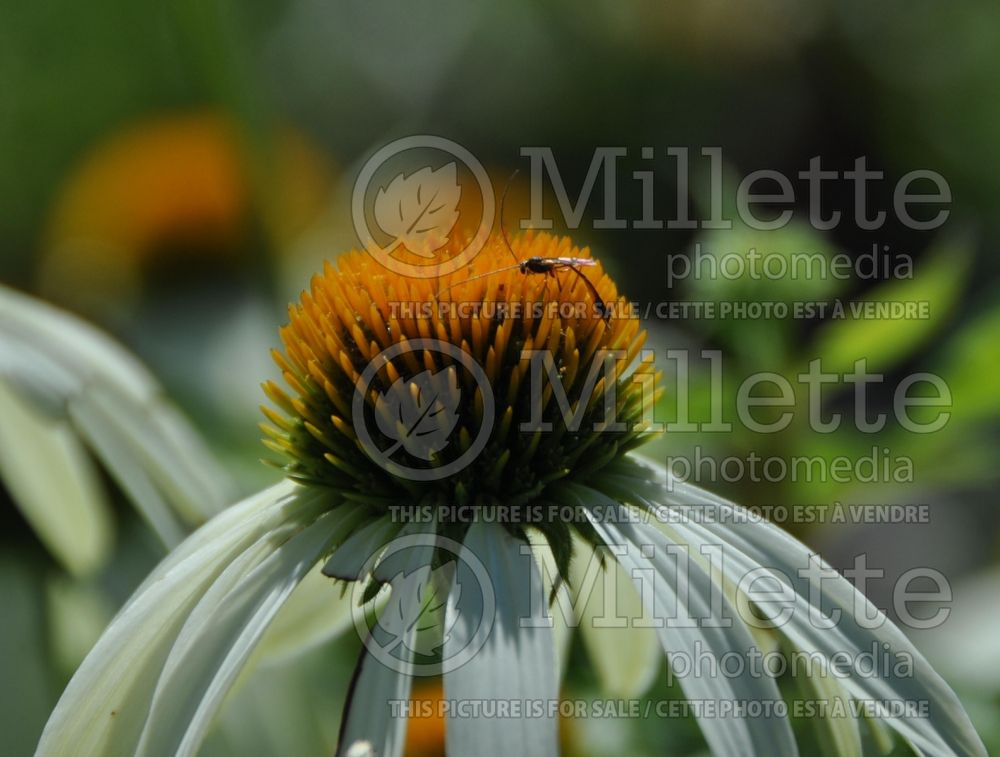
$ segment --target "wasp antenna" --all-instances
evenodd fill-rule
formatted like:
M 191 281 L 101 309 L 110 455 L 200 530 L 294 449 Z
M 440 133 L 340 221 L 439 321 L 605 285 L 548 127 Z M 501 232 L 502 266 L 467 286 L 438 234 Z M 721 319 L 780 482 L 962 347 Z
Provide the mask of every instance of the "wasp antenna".
M 520 263 L 520 261 L 514 252 L 509 238 L 506 229 L 504 221 L 504 213 L 506 197 L 513 181 L 519 172 L 519 168 L 516 168 L 510 176 L 507 181 L 501 198 L 499 220 L 500 229 L 506 245 L 513 258 Z
M 436 303 L 440 301 L 440 296 L 445 293 L 454 288 L 478 279 L 518 268 L 520 268 L 520 263 L 496 269 L 471 276 L 461 281 L 457 282 L 439 290 L 433 297 Z

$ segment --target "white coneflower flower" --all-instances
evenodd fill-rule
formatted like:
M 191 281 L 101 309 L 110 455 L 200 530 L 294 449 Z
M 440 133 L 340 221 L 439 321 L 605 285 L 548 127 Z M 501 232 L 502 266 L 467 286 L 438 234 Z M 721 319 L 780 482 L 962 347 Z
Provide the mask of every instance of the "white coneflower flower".
M 110 518 L 104 495 L 87 451 L 104 465 L 168 548 L 177 544 L 184 536 L 232 501 L 230 480 L 213 461 L 189 423 L 164 396 L 161 387 L 137 359 L 100 331 L 74 317 L 6 287 L 0 287 L 0 474 L 26 517 L 55 556 L 75 574 L 90 572 L 105 558 L 110 535 Z
M 114 526 L 109 499 L 93 462 L 100 462 L 168 550 L 234 500 L 234 483 L 187 418 L 166 397 L 162 388 L 141 362 L 106 334 L 69 313 L 0 284 L 0 480 L 52 556 L 75 577 L 91 576 L 111 558 Z M 350 607 L 318 572 L 301 585 L 267 639 L 266 656 L 271 659 L 292 655 L 323 641 L 350 625 Z
M 412 677 L 428 669 L 443 673 L 444 698 L 453 702 L 507 703 L 509 709 L 449 718 L 446 733 L 449 754 L 551 755 L 556 749 L 559 669 L 555 633 L 545 623 L 546 587 L 559 594 L 559 579 L 545 587 L 544 564 L 572 583 L 574 558 L 585 565 L 591 551 L 607 546 L 637 590 L 635 612 L 652 628 L 615 630 L 612 643 L 596 635 L 587 645 L 600 670 L 622 690 L 641 690 L 648 682 L 647 652 L 628 648 L 630 639 L 657 638 L 667 655 L 750 658 L 758 647 L 746 607 L 769 619 L 788 644 L 840 667 L 877 644 L 913 658 L 911 676 L 880 669 L 868 675 L 848 664 L 848 677 L 816 685 L 825 697 L 926 702 L 926 718 L 875 708 L 915 749 L 929 754 L 984 754 L 983 747 L 954 694 L 891 622 L 860 623 L 855 608 L 873 610 L 855 589 L 779 528 L 742 517 L 738 507 L 692 487 L 666 484 L 631 452 L 645 438 L 640 419 L 654 396 L 644 390 L 653 374 L 649 361 L 637 361 L 644 334 L 628 315 L 509 308 L 503 316 L 490 304 L 619 302 L 614 283 L 595 265 L 583 276 L 526 276 L 517 270 L 471 278 L 509 264 L 509 251 L 494 239 L 467 269 L 431 282 L 397 276 L 363 254 L 351 253 L 316 277 L 282 333 L 286 354 L 276 356 L 291 392 L 265 387 L 283 413 L 270 411 L 269 445 L 286 457 L 287 480 L 223 511 L 176 548 L 152 573 L 115 618 L 67 687 L 42 736 L 39 755 L 193 754 L 261 637 L 296 587 L 320 563 L 329 576 L 361 586 L 358 597 L 383 601 L 367 605 L 361 628 L 366 642 L 350 690 L 338 752 L 401 753 Z M 778 709 L 761 715 L 743 707 L 783 701 L 773 677 L 748 672 L 738 675 L 678 676 L 688 698 L 716 708 L 698 721 L 709 747 L 717 754 L 795 754 L 791 721 Z M 521 356 L 531 348 L 549 352 L 564 404 L 551 387 L 542 393 L 541 419 L 553 430 L 523 429 L 533 417 L 531 362 Z M 547 235 L 527 235 L 514 244 L 521 258 L 585 257 L 588 253 Z M 850 717 L 830 741 L 843 754 L 861 751 L 856 725 Z M 759 575 L 781 599 L 773 605 L 744 590 L 740 578 Z M 417 518 L 443 505 L 469 508 L 479 518 Z M 535 508 L 549 515 L 527 525 L 491 516 Z M 445 290 L 449 301 L 478 304 L 472 309 L 441 313 L 436 306 Z M 429 318 L 392 309 L 392 303 L 430 304 Z M 460 372 L 466 364 L 479 366 L 492 395 Z M 478 613 L 469 611 L 470 574 L 483 592 Z M 465 564 L 448 571 L 441 554 L 452 545 Z M 574 430 L 561 421 L 565 404 L 584 421 Z M 593 431 L 609 408 L 623 425 Z M 526 548 L 530 537 L 548 548 L 537 560 Z M 459 465 L 478 444 L 482 427 L 489 432 L 468 465 Z M 586 380 L 602 363 L 607 368 L 600 382 Z M 624 359 L 605 363 L 606 350 L 620 350 Z M 400 652 L 389 662 L 376 653 L 389 647 Z M 692 558 L 682 564 L 673 548 L 687 548 Z M 426 347 L 430 340 L 451 347 L 438 354 Z M 402 553 L 395 546 L 407 540 L 418 547 Z M 815 622 L 837 610 L 836 623 Z M 721 564 L 706 556 L 721 551 Z

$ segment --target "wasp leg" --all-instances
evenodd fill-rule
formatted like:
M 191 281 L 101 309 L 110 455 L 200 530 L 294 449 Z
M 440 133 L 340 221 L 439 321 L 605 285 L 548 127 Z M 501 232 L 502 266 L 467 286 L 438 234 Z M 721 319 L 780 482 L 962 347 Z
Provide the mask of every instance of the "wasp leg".
M 552 271 L 551 274 L 555 281 L 557 286 L 558 292 L 558 296 L 557 315 L 561 315 L 561 311 L 562 303 L 564 297 L 563 293 L 563 289 L 561 280 L 555 273 L 555 271 Z

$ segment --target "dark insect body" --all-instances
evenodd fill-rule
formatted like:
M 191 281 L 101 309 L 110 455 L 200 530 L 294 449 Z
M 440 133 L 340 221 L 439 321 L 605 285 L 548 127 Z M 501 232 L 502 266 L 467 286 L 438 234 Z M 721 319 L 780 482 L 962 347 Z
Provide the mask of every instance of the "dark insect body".
M 501 200 L 500 215 L 500 227 L 507 249 L 516 262 L 512 265 L 503 267 L 467 278 L 440 291 L 435 299 L 447 290 L 471 281 L 515 269 L 524 275 L 533 274 L 541 274 L 555 279 L 558 285 L 557 271 L 571 271 L 581 278 L 593 297 L 595 310 L 606 323 L 611 319 L 611 310 L 600 295 L 592 281 L 579 268 L 597 265 L 596 261 L 590 258 L 570 257 L 545 257 L 535 256 L 520 260 L 514 252 L 503 223 L 505 200 L 510 184 L 517 172 L 516 170 L 508 181 Z

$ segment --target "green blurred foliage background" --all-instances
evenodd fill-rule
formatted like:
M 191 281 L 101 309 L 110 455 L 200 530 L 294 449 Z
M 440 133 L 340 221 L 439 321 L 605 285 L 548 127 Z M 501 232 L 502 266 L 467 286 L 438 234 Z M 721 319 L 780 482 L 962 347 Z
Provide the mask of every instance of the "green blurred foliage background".
M 748 505 L 854 502 L 917 502 L 932 506 L 932 525 L 800 526 L 797 533 L 844 567 L 862 550 L 891 577 L 916 564 L 939 568 L 954 582 L 956 620 L 925 641 L 933 659 L 959 690 L 992 749 L 1000 746 L 1000 644 L 981 628 L 995 627 L 997 578 L 997 475 L 1000 351 L 1000 262 L 1000 6 L 983 0 L 958 3 L 760 0 L 544 2 L 454 3 L 186 0 L 162 4 L 109 1 L 29 4 L 3 0 L 0 17 L 0 278 L 104 325 L 148 361 L 250 491 L 273 475 L 257 462 L 258 383 L 274 374 L 268 358 L 284 309 L 323 260 L 356 244 L 347 208 L 357 167 L 379 146 L 406 133 L 437 133 L 462 143 L 503 179 L 520 160 L 520 146 L 551 145 L 568 187 L 580 187 L 596 145 L 627 146 L 619 176 L 650 167 L 638 158 L 641 145 L 657 148 L 656 198 L 662 217 L 676 206 L 673 168 L 663 155 L 667 146 L 721 146 L 729 177 L 768 167 L 793 175 L 819 154 L 825 168 L 843 171 L 860 155 L 885 174 L 870 207 L 891 209 L 894 182 L 913 168 L 935 169 L 948 180 L 953 194 L 950 219 L 936 234 L 915 232 L 892 220 L 876 232 L 845 223 L 821 233 L 798 221 L 775 232 L 733 230 L 579 230 L 576 240 L 591 244 L 631 300 L 926 300 L 930 321 L 662 321 L 649 324 L 653 349 L 720 349 L 726 364 L 721 401 L 729 417 L 740 380 L 757 371 L 774 371 L 792 379 L 816 358 L 840 373 L 864 356 L 890 387 L 917 370 L 943 375 L 953 392 L 953 418 L 941 433 L 914 436 L 892 426 L 874 435 L 847 428 L 822 436 L 798 420 L 780 433 L 669 433 L 649 450 L 656 457 L 691 454 L 696 445 L 715 456 L 866 455 L 874 447 L 913 459 L 914 482 L 905 484 L 702 481 Z M 0 721 L 8 754 L 28 754 L 59 691 L 100 627 L 160 554 L 154 541 L 123 505 L 114 556 L 101 576 L 71 581 L 52 561 L 11 506 L 4 503 L 0 581 L 7 611 L 0 635 L 0 678 L 9 683 Z M 205 753 L 269 754 L 327 752 L 355 650 L 349 642 L 258 673 L 239 693 Z M 912 281 L 693 281 L 667 289 L 666 256 L 692 252 L 697 243 L 717 252 L 860 253 L 882 244 L 917 261 Z M 597 753 L 608 743 L 635 754 L 702 749 L 693 723 L 626 724 L 568 723 L 565 742 L 578 753 Z M 706 365 L 692 365 L 691 419 L 706 420 L 712 385 Z M 576 695 L 594 695 L 595 682 L 577 649 L 566 690 Z M 623 218 L 639 217 L 642 199 L 636 182 L 621 182 L 618 207 Z M 676 376 L 669 360 L 660 420 L 676 417 Z M 891 407 L 891 392 L 874 393 L 872 412 Z M 828 200 L 848 214 L 850 198 L 840 188 Z M 873 601 L 886 607 L 888 581 L 871 589 Z M 851 396 L 828 396 L 828 411 L 846 407 Z M 690 206 L 706 216 L 696 180 Z M 432 732 L 421 749 L 438 749 Z M 659 686 L 650 696 L 677 696 Z

